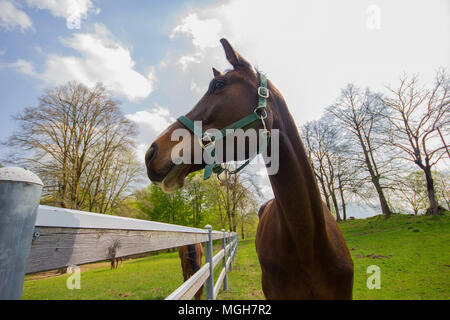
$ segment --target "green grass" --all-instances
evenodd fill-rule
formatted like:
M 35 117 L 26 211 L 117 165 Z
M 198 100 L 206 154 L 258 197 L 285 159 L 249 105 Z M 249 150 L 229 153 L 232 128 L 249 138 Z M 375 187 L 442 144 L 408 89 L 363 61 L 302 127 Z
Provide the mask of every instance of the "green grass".
M 244 300 L 251 299 L 256 300 L 261 299 L 265 299 L 261 287 L 261 271 L 255 248 L 255 243 L 254 239 L 239 241 L 238 249 L 233 266 L 232 272 L 229 273 L 228 280 L 228 290 L 220 292 L 217 298 L 218 300 L 222 300 L 226 299 L 231 300 L 237 300 L 241 299 Z
M 346 221 L 340 224 L 353 258 L 355 266 L 354 289 L 353 293 L 354 299 L 450 299 L 450 214 L 436 217 L 396 215 L 387 220 L 380 216 L 359 220 Z M 183 282 L 180 263 L 177 252 L 161 254 L 140 259 L 124 261 L 122 266 L 113 271 L 107 266 L 92 268 L 81 273 L 81 290 L 68 290 L 65 285 L 68 275 L 36 280 L 25 280 L 22 299 L 164 299 Z M 253 239 L 240 242 L 233 269 L 229 276 L 229 290 L 219 294 L 218 299 L 264 299 L 260 283 L 261 273 Z M 377 265 L 381 271 L 381 289 L 367 289 L 366 282 L 369 275 L 366 268 L 371 265 Z M 219 274 L 220 265 L 215 271 L 216 279 Z
M 378 216 L 362 220 L 347 221 L 340 224 L 353 258 L 355 268 L 354 287 L 353 293 L 354 299 L 450 299 L 450 214 L 435 217 L 429 216 L 415 216 L 395 215 L 388 219 Z M 381 275 L 381 289 L 368 289 L 366 283 L 368 276 L 366 268 L 371 265 L 376 265 L 380 267 Z
M 88 300 L 131 299 L 163 299 L 183 283 L 180 261 L 179 262 L 178 252 L 171 252 L 133 260 L 124 261 L 118 269 L 110 270 L 110 266 L 105 266 L 81 272 L 81 290 L 71 290 L 67 289 L 66 284 L 67 278 L 71 275 L 65 275 L 43 279 L 25 281 L 23 290 L 22 299 L 60 299 L 64 300 L 68 299 L 72 300 L 81 299 Z

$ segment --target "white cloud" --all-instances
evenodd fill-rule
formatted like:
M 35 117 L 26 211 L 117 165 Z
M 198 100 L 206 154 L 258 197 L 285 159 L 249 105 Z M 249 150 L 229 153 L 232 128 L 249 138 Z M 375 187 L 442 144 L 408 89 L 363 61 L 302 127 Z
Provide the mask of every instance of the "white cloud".
M 161 80 L 161 87 L 171 86 L 174 96 L 181 96 L 174 106 L 180 114 L 186 112 L 185 101 L 194 106 L 201 88 L 205 88 L 212 77 L 211 66 L 221 70 L 230 68 L 218 39 L 225 37 L 244 58 L 263 71 L 284 96 L 296 123 L 302 124 L 309 120 L 318 119 L 326 108 L 334 102 L 343 87 L 349 82 L 383 91 L 386 84 L 395 83 L 402 72 L 418 73 L 430 80 L 438 66 L 450 66 L 450 42 L 441 39 L 447 39 L 450 28 L 449 4 L 447 0 L 440 0 L 424 2 L 419 0 L 377 1 L 380 9 L 380 28 L 376 30 L 367 28 L 367 8 L 374 3 L 369 0 L 349 0 L 344 2 L 331 0 L 319 1 L 285 0 L 281 2 L 266 0 L 227 0 L 190 9 L 184 13 L 170 35 L 173 42 L 182 37 L 190 40 L 192 44 L 190 48 L 170 52 L 170 61 L 165 60 L 166 69 L 173 72 L 170 76 L 178 81 L 175 86 L 168 80 Z M 265 169 L 255 162 L 247 169 L 257 173 L 257 180 L 266 199 L 273 196 Z M 189 93 L 183 88 L 190 84 Z M 186 86 L 179 86 L 180 78 Z
M 171 124 L 177 120 L 173 117 L 168 109 L 168 108 L 157 105 L 155 107 L 149 110 L 137 111 L 136 113 L 126 114 L 126 118 L 136 123 L 139 130 L 139 134 L 137 140 L 137 155 L 138 159 L 144 161 L 145 153 L 148 148 L 153 141 Z
M 65 18 L 66 22 L 67 28 L 72 29 L 80 29 L 81 21 L 87 19 L 88 13 L 93 12 L 97 14 L 100 12 L 99 9 L 94 7 L 93 3 L 89 0 L 26 0 L 27 4 L 32 7 L 35 7 L 39 9 L 46 9 L 50 11 L 54 16 L 59 17 Z
M 225 58 L 219 42 L 220 37 L 226 37 L 237 50 L 254 65 L 261 68 L 284 95 L 296 121 L 300 123 L 320 117 L 325 107 L 333 103 L 348 81 L 382 91 L 387 83 L 395 82 L 403 71 L 419 73 L 430 79 L 438 66 L 449 66 L 450 42 L 441 40 L 448 38 L 447 31 L 450 27 L 449 4 L 444 0 L 439 0 L 426 3 L 418 0 L 412 1 L 379 2 L 381 20 L 380 29 L 375 31 L 368 28 L 366 22 L 369 17 L 366 10 L 372 3 L 368 1 L 352 0 L 343 4 L 338 1 L 307 1 L 285 0 L 282 5 L 275 1 L 251 0 L 231 0 L 186 11 L 169 36 L 176 41 L 176 35 L 188 37 L 192 42 L 192 50 L 179 52 L 178 63 L 186 77 L 191 76 L 199 86 L 205 85 L 199 79 L 207 66 L 221 67 Z
M 27 14 L 23 11 L 19 9 L 15 6 L 13 2 L 5 0 L 0 0 L 0 27 L 8 31 L 18 28 L 23 32 L 27 29 L 31 29 L 33 25 L 31 20 Z
M 147 97 L 153 91 L 156 78 L 153 68 L 149 68 L 149 72 L 145 76 L 135 70 L 135 63 L 132 58 L 129 50 L 112 37 L 108 30 L 103 25 L 95 25 L 95 33 L 79 33 L 75 34 L 70 38 L 61 40 L 63 44 L 77 51 L 82 56 L 60 56 L 52 54 L 48 55 L 42 73 L 36 73 L 30 63 L 24 60 L 20 59 L 9 67 L 14 67 L 23 73 L 39 78 L 44 81 L 48 85 L 59 85 L 74 80 L 82 83 L 88 86 L 93 86 L 99 82 L 103 83 L 109 90 L 118 95 L 125 97 L 131 101 L 137 102 Z
M 175 27 L 171 33 L 170 38 L 173 39 L 177 33 L 184 33 L 189 35 L 192 37 L 192 41 L 195 46 L 201 49 L 209 47 L 215 47 L 217 44 L 217 38 L 220 33 L 222 29 L 222 25 L 218 19 L 200 19 L 196 13 L 191 13 L 182 19 L 180 24 Z
M 36 77 L 37 75 L 32 64 L 30 62 L 23 59 L 18 59 L 17 61 L 8 65 L 10 67 L 16 69 L 21 72 L 27 75 L 31 76 Z
M 174 39 L 177 34 L 182 34 L 190 36 L 195 49 L 195 52 L 184 55 L 179 58 L 178 63 L 183 71 L 186 71 L 192 63 L 200 63 L 204 58 L 206 53 L 205 49 L 217 47 L 218 41 L 222 31 L 222 23 L 217 19 L 210 19 L 208 18 L 202 19 L 198 17 L 197 13 L 189 13 L 186 17 L 182 18 L 180 23 L 175 27 L 170 35 L 170 39 Z
M 143 135 L 148 136 L 154 136 L 158 135 L 171 124 L 176 120 L 170 113 L 168 108 L 157 105 L 155 107 L 149 110 L 138 111 L 132 114 L 127 114 L 126 117 L 137 124 Z
M 202 58 L 202 56 L 197 53 L 196 53 L 192 55 L 184 55 L 179 58 L 178 63 L 183 71 L 187 71 L 188 68 L 191 63 L 200 63 Z

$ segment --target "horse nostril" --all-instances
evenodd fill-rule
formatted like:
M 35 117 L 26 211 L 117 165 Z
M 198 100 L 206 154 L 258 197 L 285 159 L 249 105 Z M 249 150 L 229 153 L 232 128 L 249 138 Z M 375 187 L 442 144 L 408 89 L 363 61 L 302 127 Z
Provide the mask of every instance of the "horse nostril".
M 151 164 L 155 157 L 156 157 L 158 148 L 156 144 L 154 142 L 147 151 L 145 157 L 145 163 L 147 167 L 150 167 Z

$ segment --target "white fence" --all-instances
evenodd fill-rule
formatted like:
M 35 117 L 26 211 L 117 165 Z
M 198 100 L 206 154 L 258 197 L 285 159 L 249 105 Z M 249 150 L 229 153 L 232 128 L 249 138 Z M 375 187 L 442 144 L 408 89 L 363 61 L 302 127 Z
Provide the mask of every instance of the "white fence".
M 0 299 L 20 299 L 24 274 L 56 269 L 71 265 L 77 265 L 133 255 L 198 243 L 205 243 L 205 265 L 166 299 L 190 299 L 205 282 L 207 299 L 215 299 L 221 286 L 227 289 L 227 272 L 232 270 L 232 262 L 237 251 L 238 238 L 236 233 L 221 231 L 213 231 L 209 225 L 202 229 L 149 221 L 38 205 L 41 189 L 38 182 L 25 179 L 17 180 L 5 178 L 4 171 L 0 173 Z M 212 242 L 222 238 L 222 250 L 213 257 Z M 213 270 L 221 261 L 223 267 L 215 286 Z

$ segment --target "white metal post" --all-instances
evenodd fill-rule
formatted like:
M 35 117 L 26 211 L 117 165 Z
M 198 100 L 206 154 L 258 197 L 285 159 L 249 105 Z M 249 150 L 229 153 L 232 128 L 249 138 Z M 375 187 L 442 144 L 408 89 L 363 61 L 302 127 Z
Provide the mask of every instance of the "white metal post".
M 223 234 L 222 243 L 222 247 L 224 251 L 224 255 L 222 261 L 223 268 L 225 269 L 225 275 L 223 285 L 223 290 L 227 290 L 228 288 L 228 277 L 227 273 L 228 273 L 227 268 L 227 264 L 226 245 L 226 233 L 224 229 L 222 229 Z
M 210 274 L 205 284 L 206 284 L 206 291 L 207 299 L 210 300 L 214 300 L 214 278 L 213 257 L 213 250 L 212 233 L 212 229 L 211 225 L 206 225 L 205 227 L 208 231 L 208 233 L 209 237 L 207 243 L 206 241 L 205 255 L 205 259 L 208 264 L 209 262 L 209 266 Z
M 234 262 L 237 250 L 238 244 L 238 235 L 239 234 L 235 233 L 233 243 L 234 241 L 234 247 L 233 256 L 232 260 L 234 264 Z
M 231 258 L 233 246 L 231 237 L 231 231 L 229 231 L 228 236 L 228 241 L 230 245 L 230 248 L 228 256 L 229 256 L 230 260 L 230 265 L 229 270 L 231 273 L 232 269 L 232 264 L 231 260 L 232 260 Z
M 33 173 L 25 169 L 14 167 L 0 168 L 0 300 L 17 300 L 21 298 L 23 283 L 32 242 L 37 211 L 39 204 L 43 185 L 41 180 Z

